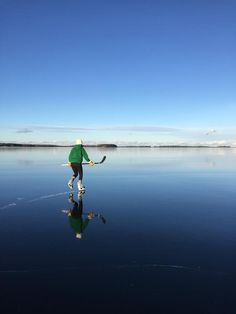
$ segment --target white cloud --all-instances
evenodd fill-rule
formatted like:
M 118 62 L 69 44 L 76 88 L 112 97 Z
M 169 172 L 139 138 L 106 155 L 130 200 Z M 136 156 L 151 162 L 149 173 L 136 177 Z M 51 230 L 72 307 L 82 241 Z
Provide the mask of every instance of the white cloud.
M 22 128 L 17 131 L 19 133 L 27 133 L 23 131 L 29 130 L 34 131 L 40 130 L 43 131 L 69 132 L 86 131 L 97 131 L 95 130 L 102 131 L 124 131 L 145 132 L 174 132 L 182 129 L 180 129 L 172 127 L 161 126 L 157 125 L 99 125 L 93 126 L 79 127 L 57 126 L 35 125 L 31 125 L 30 129 L 26 128 Z
M 32 129 L 26 128 L 21 128 L 23 129 L 19 129 L 15 132 L 18 133 L 31 133 L 34 131 Z
M 208 135 L 216 133 L 216 130 L 215 129 L 212 129 L 210 130 L 205 134 Z

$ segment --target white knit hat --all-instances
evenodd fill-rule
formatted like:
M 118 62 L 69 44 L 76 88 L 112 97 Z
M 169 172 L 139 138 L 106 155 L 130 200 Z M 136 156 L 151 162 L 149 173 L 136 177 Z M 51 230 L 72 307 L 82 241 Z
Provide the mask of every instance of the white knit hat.
M 76 141 L 76 145 L 82 145 L 83 143 L 81 139 L 77 139 Z

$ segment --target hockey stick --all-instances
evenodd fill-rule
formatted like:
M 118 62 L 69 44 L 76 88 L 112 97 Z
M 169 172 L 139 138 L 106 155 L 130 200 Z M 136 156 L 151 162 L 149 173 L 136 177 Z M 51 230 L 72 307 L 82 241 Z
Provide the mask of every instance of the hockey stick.
M 106 157 L 107 156 L 103 156 L 102 160 L 99 162 L 94 162 L 94 164 L 101 164 L 105 161 Z M 81 164 L 83 165 L 88 165 L 89 163 L 88 162 L 84 162 L 84 163 Z
M 84 212 L 86 213 L 82 213 L 82 215 L 86 215 L 86 216 L 90 214 L 94 215 L 92 216 L 101 220 L 103 224 L 106 224 L 106 219 L 101 214 L 97 214 L 92 212 Z M 63 213 L 68 214 L 70 211 L 71 210 L 62 210 Z
M 94 162 L 94 164 L 101 164 L 105 161 L 106 157 L 107 156 L 103 156 L 102 160 L 99 162 Z M 69 164 L 67 163 L 63 163 L 65 164 L 61 164 L 61 166 L 68 166 L 69 168 Z M 85 162 L 83 163 L 81 164 L 83 165 L 89 165 L 89 162 Z

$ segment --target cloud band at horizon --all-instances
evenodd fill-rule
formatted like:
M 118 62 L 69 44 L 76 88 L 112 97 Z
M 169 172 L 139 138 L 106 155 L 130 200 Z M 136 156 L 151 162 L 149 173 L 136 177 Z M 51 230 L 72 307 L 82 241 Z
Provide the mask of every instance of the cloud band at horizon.
M 181 128 L 156 125 L 102 125 L 77 127 L 73 126 L 61 126 L 57 125 L 53 126 L 41 125 L 30 125 L 26 126 L 9 126 L 1 127 L 2 131 L 0 141 L 3 142 L 28 143 L 44 143 L 67 144 L 73 144 L 75 139 L 80 136 L 84 141 L 90 144 L 104 143 L 125 144 L 154 144 L 163 145 L 167 144 L 176 145 L 199 145 L 203 144 L 210 145 L 225 145 L 236 146 L 236 128 L 223 128 L 219 129 L 205 128 Z

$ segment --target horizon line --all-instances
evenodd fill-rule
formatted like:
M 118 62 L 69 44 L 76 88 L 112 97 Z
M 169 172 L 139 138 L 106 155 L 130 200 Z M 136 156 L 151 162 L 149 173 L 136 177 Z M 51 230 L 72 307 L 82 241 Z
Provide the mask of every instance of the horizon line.
M 138 147 L 136 148 L 141 147 L 159 148 L 172 147 L 195 148 L 193 147 L 200 148 L 198 147 L 207 148 L 235 148 L 236 146 L 236 145 L 215 143 L 216 144 L 202 143 L 197 143 L 193 144 L 189 143 L 189 144 L 185 143 L 173 144 L 160 144 L 140 143 L 134 144 L 128 143 L 124 144 L 124 143 L 120 144 L 110 143 L 88 143 L 83 145 L 83 146 L 88 147 L 99 147 L 115 148 L 124 147 Z M 0 142 L 0 147 L 11 147 L 9 146 L 22 147 L 72 147 L 76 144 L 67 144 L 45 143 L 26 143 L 6 142 Z

